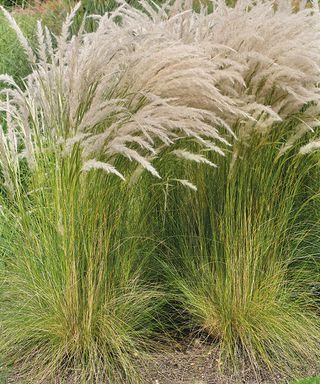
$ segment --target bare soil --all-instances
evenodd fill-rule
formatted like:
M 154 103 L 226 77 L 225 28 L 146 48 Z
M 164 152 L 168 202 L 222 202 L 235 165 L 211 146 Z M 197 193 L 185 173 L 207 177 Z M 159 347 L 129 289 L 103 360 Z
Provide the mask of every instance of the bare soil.
M 286 382 L 284 377 L 278 376 L 271 377 L 269 373 L 265 372 L 257 375 L 252 368 L 248 364 L 244 364 L 243 368 L 237 373 L 227 372 L 221 372 L 221 365 L 217 349 L 199 342 L 197 342 L 197 338 L 193 343 L 187 346 L 184 350 L 178 349 L 154 355 L 152 360 L 145 369 L 144 380 L 143 384 L 243 384 L 278 384 L 282 384 Z

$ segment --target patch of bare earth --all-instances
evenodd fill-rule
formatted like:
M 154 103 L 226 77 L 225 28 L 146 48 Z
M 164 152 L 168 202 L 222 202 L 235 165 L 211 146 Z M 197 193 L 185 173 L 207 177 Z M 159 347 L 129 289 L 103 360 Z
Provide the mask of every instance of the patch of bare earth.
M 278 376 L 270 377 L 269 373 L 260 374 L 258 377 L 250 366 L 244 367 L 237 374 L 230 372 L 221 372 L 219 356 L 217 348 L 199 343 L 195 342 L 183 349 L 174 350 L 159 354 L 155 354 L 152 360 L 145 369 L 143 384 L 243 384 L 276 384 L 284 382 L 282 377 Z

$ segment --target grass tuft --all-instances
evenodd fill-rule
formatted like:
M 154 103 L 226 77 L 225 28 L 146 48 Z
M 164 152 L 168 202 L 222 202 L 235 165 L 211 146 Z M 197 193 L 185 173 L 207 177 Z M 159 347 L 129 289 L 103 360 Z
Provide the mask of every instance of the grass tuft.
M 3 210 L 0 287 L 0 304 L 1 308 L 0 329 L 1 339 L 0 354 L 7 366 L 17 372 L 15 380 L 27 379 L 34 383 L 50 378 L 68 378 L 73 381 L 92 382 L 132 383 L 137 382 L 145 356 L 155 345 L 154 334 L 159 325 L 156 319 L 159 309 L 164 301 L 163 295 L 158 288 L 145 282 L 146 275 L 141 275 L 152 253 L 153 245 L 139 235 L 139 212 L 129 196 L 131 191 L 100 170 L 93 170 L 86 174 L 81 173 L 79 157 L 75 156 L 71 159 L 49 164 L 47 160 L 41 173 L 40 168 L 27 184 L 25 193 L 18 198 L 14 206 Z
M 197 193 L 179 190 L 168 191 L 165 237 L 173 234 L 168 240 L 172 250 L 165 264 L 169 284 L 176 292 L 177 314 L 181 322 L 180 326 L 202 335 L 215 344 L 219 344 L 222 369 L 231 364 L 237 370 L 242 363 L 251 365 L 258 375 L 265 369 L 294 377 L 301 374 L 305 367 L 318 367 L 319 359 L 320 324 L 318 315 L 319 301 L 313 291 L 319 280 L 319 257 L 307 250 L 309 241 L 315 241 L 319 223 L 319 215 L 307 209 L 310 197 L 315 198 L 316 188 L 307 192 L 305 188 L 306 176 L 315 168 L 313 160 L 306 161 L 293 152 L 279 158 L 278 153 L 281 144 L 281 136 L 267 136 L 263 138 L 252 136 L 249 145 L 235 144 L 239 151 L 235 163 L 229 155 L 216 171 L 199 167 L 193 175 L 187 170 L 190 179 L 199 186 Z M 303 209 L 315 216 L 301 218 Z

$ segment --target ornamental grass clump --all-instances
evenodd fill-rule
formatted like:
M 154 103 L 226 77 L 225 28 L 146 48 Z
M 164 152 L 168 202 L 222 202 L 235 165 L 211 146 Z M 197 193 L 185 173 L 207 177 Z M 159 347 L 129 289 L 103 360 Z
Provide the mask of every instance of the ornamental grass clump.
M 249 364 L 259 376 L 265 369 L 290 376 L 300 376 L 306 367 L 319 368 L 319 345 L 320 335 L 318 286 L 320 281 L 317 245 L 319 220 L 318 205 L 319 198 L 317 153 L 307 157 L 302 156 L 320 148 L 317 138 L 319 123 L 319 76 L 320 52 L 315 36 L 319 36 L 319 11 L 315 3 L 313 9 L 303 8 L 296 13 L 285 3 L 239 1 L 232 9 L 220 3 L 209 15 L 204 8 L 190 20 L 185 16 L 182 35 L 189 41 L 203 42 L 209 36 L 225 53 L 230 65 L 244 81 L 226 88 L 228 80 L 222 81 L 219 87 L 227 95 L 238 99 L 238 107 L 255 118 L 225 117 L 237 138 L 215 170 L 181 164 L 179 178 L 187 178 L 198 186 L 198 192 L 184 191 L 169 182 L 165 186 L 163 203 L 155 213 L 156 230 L 165 238 L 171 251 L 164 263 L 168 278 L 167 282 L 176 293 L 174 297 L 180 326 L 201 335 L 219 347 L 221 368 L 231 365 L 238 370 L 240 364 Z M 217 154 L 210 154 L 208 160 L 217 164 Z M 199 28 L 200 23 L 207 27 Z
M 219 14 L 201 15 L 212 20 L 211 28 L 203 30 L 234 49 L 227 55 L 238 64 L 245 86 L 232 88 L 241 101 L 243 110 L 254 114 L 255 120 L 239 119 L 230 124 L 238 139 L 219 164 L 218 170 L 182 165 L 179 177 L 191 179 L 198 188 L 197 194 L 176 188 L 174 184 L 168 182 L 164 190 L 163 204 L 155 213 L 156 227 L 171 248 L 167 261 L 160 264 L 167 269 L 168 284 L 176 293 L 174 300 L 178 320 L 181 327 L 203 337 L 220 350 L 220 366 L 223 370 L 230 365 L 237 370 L 244 364 L 253 368 L 259 378 L 268 369 L 268 375 L 281 374 L 293 377 L 303 376 L 304 370 L 319 369 L 319 346 L 320 334 L 318 289 L 320 281 L 318 247 L 319 212 L 318 207 L 319 196 L 317 156 L 305 158 L 301 156 L 319 148 L 318 134 L 319 120 L 319 50 L 314 39 L 319 33 L 318 10 L 303 9 L 297 14 L 287 7 L 279 7 L 276 11 L 271 3 L 256 4 L 245 9 L 249 2 L 239 2 L 234 10 L 223 6 L 215 11 Z M 208 160 L 217 164 L 217 155 L 211 155 Z M 254 22 L 261 16 L 258 28 Z M 283 31 L 278 35 L 275 30 Z
M 161 328 L 157 320 L 164 300 L 162 290 L 148 279 L 148 265 L 155 246 L 147 239 L 141 226 L 146 222 L 142 192 L 133 193 L 139 174 L 145 169 L 158 179 L 162 176 L 152 164 L 153 159 L 162 155 L 185 157 L 212 165 L 198 149 L 205 148 L 221 154 L 233 132 L 221 113 L 245 115 L 231 98 L 223 95 L 215 85 L 212 75 L 219 70 L 196 46 L 163 39 L 156 31 L 145 34 L 145 38 L 137 37 L 132 28 L 115 22 L 121 10 L 99 18 L 96 32 L 86 33 L 83 24 L 77 36 L 68 36 L 78 5 L 66 20 L 60 36 L 55 37 L 38 22 L 38 48 L 34 52 L 10 14 L 4 11 L 19 39 L 33 69 L 20 88 L 9 75 L 2 75 L 0 79 L 7 86 L 1 93 L 0 109 L 6 114 L 5 126 L 1 131 L 0 158 L 3 182 L 1 192 L 2 215 L 3 219 L 0 285 L 1 316 L 0 321 L 1 342 L 0 355 L 5 367 L 12 368 L 15 379 L 36 382 L 53 379 L 88 382 L 137 382 L 146 355 L 154 346 L 154 332 Z M 189 141 L 195 142 L 197 152 L 185 151 L 183 146 Z M 184 185 L 195 188 L 188 180 L 179 180 Z M 196 96 L 194 104 L 188 90 Z M 198 80 L 196 74 L 204 68 Z
M 316 43 L 319 36 L 319 11 L 316 6 L 294 12 L 284 2 L 240 0 L 232 9 L 221 2 L 214 3 L 210 13 L 204 6 L 194 13 L 191 1 L 178 1 L 161 5 L 142 0 L 138 9 L 124 2 L 109 14 L 90 16 L 90 32 L 85 18 L 75 34 L 70 32 L 80 4 L 68 16 L 58 36 L 37 22 L 37 48 L 33 50 L 10 13 L 3 11 L 18 37 L 32 69 L 20 87 L 10 75 L 1 75 L 0 109 L 6 116 L 0 139 L 2 242 L 0 265 L 0 357 L 19 379 L 40 382 L 51 379 L 98 383 L 139 383 L 139 372 L 148 353 L 157 346 L 155 335 L 163 327 L 158 320 L 166 318 L 166 297 L 152 274 L 156 254 L 153 229 L 165 236 L 161 243 L 174 252 L 171 261 L 162 261 L 180 310 L 188 314 L 189 324 L 218 342 L 225 361 L 235 362 L 244 356 L 258 372 L 260 368 L 298 370 L 303 362 L 318 363 L 320 333 L 315 301 L 309 291 L 313 265 L 304 252 L 305 227 L 298 224 L 304 179 L 312 164 L 300 155 L 319 145 L 308 141 L 316 136 L 319 109 L 320 52 Z M 165 200 L 159 215 L 150 216 L 150 208 L 158 203 L 156 194 L 148 201 L 150 186 L 155 180 L 165 187 Z M 171 182 L 188 188 L 184 192 L 170 193 Z M 298 261 L 302 251 L 308 261 L 300 269 Z M 140 177 L 144 171 L 153 177 Z
M 320 281 L 319 268 L 320 264 L 317 252 L 319 220 L 318 206 L 313 204 L 319 200 L 319 189 L 305 182 L 309 175 L 318 178 L 320 173 L 315 170 L 315 163 L 307 162 L 292 151 L 278 157 L 283 140 L 276 135 L 263 137 L 251 137 L 251 141 L 244 146 L 238 146 L 239 158 L 232 166 L 231 174 L 232 153 L 219 163 L 220 167 L 213 172 L 200 166 L 197 170 L 190 169 L 186 172 L 198 185 L 197 193 L 179 190 L 168 191 L 166 199 L 166 223 L 163 236 L 168 239 L 167 246 L 170 250 L 166 265 L 168 283 L 176 293 L 174 297 L 180 326 L 218 347 L 221 370 L 231 365 L 237 372 L 243 365 L 252 367 L 259 378 L 269 369 L 268 375 L 279 374 L 294 377 L 303 376 L 305 370 L 319 369 L 319 344 L 320 338 L 319 299 L 315 292 Z
M 70 159 L 59 160 L 46 158 L 24 185 L 24 191 L 16 195 L 15 201 L 8 206 L 2 198 L 1 255 L 0 277 L 1 327 L 1 339 L 0 354 L 3 368 L 12 371 L 9 376 L 17 382 L 41 383 L 46 380 L 93 383 L 109 382 L 116 383 L 137 383 L 148 353 L 156 347 L 155 336 L 161 328 L 157 318 L 165 299 L 162 290 L 147 279 L 146 270 L 153 252 L 154 243 L 141 235 L 140 224 L 144 219 L 137 207 L 137 193 L 134 202 L 129 190 L 115 182 L 114 178 L 103 171 L 98 170 L 82 173 L 78 150 L 74 151 Z

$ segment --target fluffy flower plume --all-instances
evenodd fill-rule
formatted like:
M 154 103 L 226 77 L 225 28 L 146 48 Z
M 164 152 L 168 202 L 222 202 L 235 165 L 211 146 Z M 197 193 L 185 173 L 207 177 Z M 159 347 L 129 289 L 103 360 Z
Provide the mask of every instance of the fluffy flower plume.
M 8 19 L 15 30 L 33 66 L 33 72 L 25 79 L 25 89 L 20 89 L 8 75 L 0 77 L 7 87 L 0 92 L 8 97 L 8 103 L 0 103 L 0 108 L 10 114 L 11 128 L 30 166 L 34 166 L 38 151 L 51 144 L 62 143 L 64 156 L 68 154 L 77 143 L 82 149 L 85 170 L 99 168 L 123 177 L 123 170 L 117 170 L 114 165 L 116 157 L 123 156 L 134 161 L 157 177 L 161 176 L 150 162 L 161 155 L 162 151 L 174 144 L 174 153 L 179 157 L 210 164 L 201 152 L 193 154 L 179 148 L 179 141 L 184 149 L 187 141 L 195 142 L 200 150 L 204 148 L 223 154 L 235 134 L 244 139 L 252 129 L 267 131 L 277 122 L 293 114 L 301 114 L 303 107 L 309 126 L 313 126 L 319 109 L 320 55 L 318 44 L 320 36 L 319 11 L 316 7 L 293 12 L 286 0 L 272 1 L 239 0 L 234 8 L 229 7 L 222 1 L 216 2 L 210 14 L 205 7 L 198 13 L 192 11 L 192 2 L 176 0 L 175 4 L 159 6 L 143 0 L 141 11 L 123 2 L 114 12 L 97 18 L 96 32 L 86 33 L 83 23 L 77 36 L 69 36 L 69 29 L 79 5 L 71 12 L 62 28 L 61 35 L 55 38 L 39 22 L 37 31 L 38 43 L 37 51 L 33 53 L 14 20 L 7 14 Z M 299 116 L 299 125 L 304 117 Z

